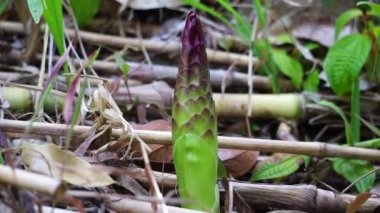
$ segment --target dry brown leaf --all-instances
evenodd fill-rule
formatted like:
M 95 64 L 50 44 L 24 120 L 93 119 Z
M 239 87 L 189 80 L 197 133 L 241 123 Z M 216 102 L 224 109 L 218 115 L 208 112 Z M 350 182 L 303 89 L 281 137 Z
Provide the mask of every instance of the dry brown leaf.
M 351 201 L 349 205 L 347 207 L 346 213 L 355 213 L 360 207 L 361 206 L 371 197 L 371 193 L 367 192 L 363 192 L 363 193 L 358 194 L 353 201 Z
M 171 146 L 166 146 L 154 144 L 149 145 L 152 151 L 149 155 L 149 159 L 153 162 L 171 162 L 173 157 L 173 151 Z M 142 125 L 138 124 L 133 125 L 134 128 L 138 130 L 142 130 L 161 131 L 171 131 L 171 123 L 165 120 L 160 119 L 158 120 L 154 120 Z M 137 144 L 133 144 L 133 150 L 140 152 L 140 146 Z
M 56 144 L 45 144 L 43 145 L 27 143 L 23 143 L 21 148 L 22 152 L 22 159 L 26 167 L 30 170 L 53 176 L 55 178 L 62 179 L 68 182 L 68 183 L 85 187 L 97 187 L 109 185 L 115 183 L 115 182 L 108 174 L 85 161 L 68 151 L 61 150 Z
M 243 175 L 252 169 L 252 168 L 256 162 L 259 152 L 255 151 L 238 150 L 224 149 L 219 149 L 218 154 L 219 157 L 223 162 L 228 172 L 234 177 L 238 177 Z

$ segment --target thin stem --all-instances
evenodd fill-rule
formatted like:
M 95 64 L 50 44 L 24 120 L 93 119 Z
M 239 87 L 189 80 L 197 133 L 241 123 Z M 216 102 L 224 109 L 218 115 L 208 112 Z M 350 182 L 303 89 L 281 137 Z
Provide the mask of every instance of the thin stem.
M 352 146 L 355 142 L 356 143 L 360 141 L 360 97 L 359 80 L 359 76 L 356 76 L 353 80 L 352 86 L 351 99 L 351 114 L 350 112 L 351 120 L 351 127 L 352 137 L 351 144 L 348 145 Z

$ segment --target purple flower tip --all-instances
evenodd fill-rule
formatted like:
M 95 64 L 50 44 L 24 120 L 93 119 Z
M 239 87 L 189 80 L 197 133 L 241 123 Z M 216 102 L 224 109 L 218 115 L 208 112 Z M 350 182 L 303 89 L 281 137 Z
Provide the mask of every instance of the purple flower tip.
M 199 45 L 204 45 L 204 38 L 200 20 L 198 18 L 195 11 L 191 11 L 188 15 L 186 21 L 185 26 L 182 37 L 182 48 L 193 48 Z

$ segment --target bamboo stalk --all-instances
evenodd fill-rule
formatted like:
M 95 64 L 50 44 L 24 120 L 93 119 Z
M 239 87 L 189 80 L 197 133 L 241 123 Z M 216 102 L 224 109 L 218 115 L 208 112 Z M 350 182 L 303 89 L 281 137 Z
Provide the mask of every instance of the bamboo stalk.
M 218 136 L 219 148 L 235 149 L 242 150 L 252 150 L 264 152 L 275 152 L 295 154 L 302 154 L 320 157 L 340 157 L 375 161 L 380 162 L 380 150 L 342 146 L 318 142 L 296 142 L 275 140 L 234 137 Z M 65 136 L 67 132 L 68 126 L 64 124 L 53 124 L 38 122 L 34 122 L 30 129 L 31 134 L 37 134 L 57 136 Z M 161 131 L 135 130 L 136 134 L 143 139 L 146 143 L 150 144 L 171 145 L 171 132 Z M 20 133 L 25 132 L 29 125 L 29 121 L 20 121 L 4 119 L 0 121 L 0 128 L 5 132 L 11 132 Z M 78 125 L 73 128 L 73 136 L 80 137 L 80 136 L 85 137 L 90 131 L 91 127 Z M 112 134 L 117 137 L 121 135 L 123 132 L 119 129 L 113 129 Z
M 175 83 L 178 68 L 174 66 L 160 65 L 148 65 L 130 61 L 126 61 L 131 70 L 129 73 L 128 78 L 145 82 L 150 82 L 158 80 L 164 80 L 170 83 Z M 228 73 L 222 69 L 210 69 L 210 78 L 211 82 L 214 87 L 220 87 L 224 81 L 227 86 L 238 86 L 247 85 L 250 77 L 245 73 L 239 72 L 234 70 Z M 92 63 L 92 67 L 99 73 L 106 75 L 120 75 L 122 74 L 116 63 L 107 61 L 96 60 Z M 272 91 L 272 86 L 268 76 L 252 75 L 252 81 L 254 88 L 265 91 Z M 286 79 L 280 79 L 280 84 L 283 91 L 295 91 L 296 89 L 292 83 L 292 82 Z M 21 51 L 12 51 L 5 60 L 9 60 L 17 62 L 23 59 Z M 87 63 L 83 60 L 71 59 L 75 65 Z M 35 60 L 41 60 L 41 54 L 37 54 Z M 53 57 L 53 60 L 57 61 L 59 57 Z M 1 79 L 1 72 L 0 77 Z
M 142 196 L 137 195 L 136 197 L 125 195 L 113 194 L 97 193 L 99 192 L 87 191 L 71 190 L 67 192 L 67 195 L 75 197 L 81 199 L 98 199 L 104 201 L 107 206 L 115 211 L 120 212 L 154 212 L 151 203 L 158 202 L 157 198 L 152 197 Z M 203 211 L 191 210 L 167 205 L 167 209 L 171 212 L 188 213 L 199 213 Z M 162 212 L 159 208 L 157 212 Z
M 122 48 L 126 46 L 126 45 L 132 48 L 140 49 L 143 45 L 147 50 L 161 52 L 178 52 L 180 48 L 180 43 L 175 41 L 157 41 L 145 39 L 140 39 L 124 37 L 108 35 L 83 31 L 80 31 L 79 34 L 84 42 L 92 43 L 99 45 L 105 45 Z M 206 49 L 208 60 L 211 62 L 226 64 L 235 64 L 241 66 L 247 66 L 250 58 L 246 55 L 234 53 L 227 53 L 227 52 L 209 49 Z M 22 34 L 26 32 L 25 31 L 21 23 L 18 22 L 2 21 L 0 23 L 0 30 L 5 32 Z M 71 38 L 75 38 L 76 31 L 70 29 L 64 29 Z M 257 64 L 258 60 L 257 58 L 252 58 L 254 64 Z
M 294 94 L 253 94 L 251 103 L 251 116 L 255 118 L 275 119 L 280 118 L 295 120 L 302 118 L 304 115 L 304 106 L 303 108 L 304 98 L 302 95 Z M 164 82 L 154 82 L 150 84 L 135 86 L 129 88 L 123 87 L 119 89 L 115 101 L 122 103 L 133 103 L 137 99 L 148 104 L 156 104 L 167 108 L 171 107 L 173 92 L 172 88 Z M 246 117 L 248 106 L 248 95 L 244 94 L 222 94 L 214 93 L 213 97 L 215 101 L 216 112 L 218 117 L 237 118 Z M 17 112 L 27 112 L 32 111 L 30 103 L 32 102 L 33 96 L 29 90 L 12 86 L 12 87 L 3 87 L 4 99 L 10 103 L 10 110 Z M 56 108 L 59 112 L 63 105 L 64 97 L 60 97 L 51 95 L 51 98 L 47 99 L 45 103 L 45 107 L 48 112 L 55 112 Z M 20 95 L 15 95 L 16 90 Z M 287 106 L 285 107 L 277 107 L 279 106 Z M 54 106 L 57 102 L 57 107 Z
M 15 168 L 13 170 L 10 166 L 0 165 L 0 182 L 22 188 L 26 189 L 40 192 L 55 196 L 61 196 L 65 194 L 66 189 L 65 185 L 61 181 L 47 176 L 34 173 Z
M 117 212 L 157 212 L 153 210 L 151 202 L 147 202 L 135 200 L 124 198 L 114 198 L 113 200 L 109 200 L 106 204 L 109 208 Z M 167 206 L 167 208 L 169 212 L 178 213 L 200 213 L 203 211 L 199 211 L 182 208 L 171 206 Z M 162 212 L 160 208 L 158 206 L 158 212 Z
M 345 194 L 337 194 L 331 191 L 320 189 L 313 185 L 282 185 L 260 184 L 232 181 L 228 181 L 230 187 L 241 196 L 243 197 L 245 202 L 246 202 L 253 208 L 263 209 L 271 207 L 286 210 L 295 210 L 309 212 L 319 212 L 323 213 L 328 212 L 344 212 L 350 202 L 351 202 L 355 199 L 355 195 Z M 172 189 L 176 188 L 177 182 L 176 175 L 160 172 L 155 172 L 154 174 L 155 178 L 159 184 Z M 358 212 L 373 212 L 380 204 L 380 198 L 369 198 L 358 210 Z M 141 175 L 137 176 L 137 180 L 147 184 L 147 180 L 142 169 L 137 169 Z

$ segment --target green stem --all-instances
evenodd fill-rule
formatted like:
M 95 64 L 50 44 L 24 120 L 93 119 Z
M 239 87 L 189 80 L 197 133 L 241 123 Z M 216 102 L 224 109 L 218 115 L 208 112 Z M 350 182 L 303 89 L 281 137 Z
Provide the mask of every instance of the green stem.
M 350 113 L 351 121 L 352 143 L 356 143 L 360 141 L 360 97 L 359 80 L 359 76 L 356 76 L 353 80 L 352 84 L 351 101 L 351 111 Z M 348 144 L 351 146 L 354 144 Z

